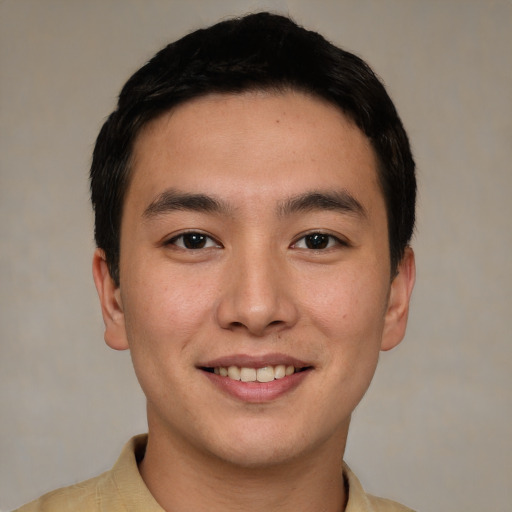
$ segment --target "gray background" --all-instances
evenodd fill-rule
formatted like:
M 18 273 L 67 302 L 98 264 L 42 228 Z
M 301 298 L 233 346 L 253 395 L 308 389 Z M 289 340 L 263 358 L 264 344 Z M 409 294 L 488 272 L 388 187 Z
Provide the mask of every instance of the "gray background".
M 298 22 L 324 33 L 329 39 L 363 56 L 384 79 L 409 132 L 418 164 L 420 189 L 418 230 L 414 243 L 419 271 L 408 334 L 403 344 L 383 356 L 373 384 L 354 417 L 346 458 L 370 492 L 394 498 L 423 511 L 510 511 L 512 480 L 511 404 L 512 320 L 512 5 L 510 1 L 439 0 L 253 1 L 87 0 L 0 0 L 0 509 L 7 510 L 54 487 L 84 479 L 110 467 L 130 435 L 146 430 L 144 400 L 133 375 L 128 354 L 110 351 L 103 343 L 102 322 L 89 269 L 93 246 L 87 177 L 91 150 L 102 121 L 113 107 L 123 81 L 161 46 L 186 32 L 229 15 L 268 8 L 292 14 Z

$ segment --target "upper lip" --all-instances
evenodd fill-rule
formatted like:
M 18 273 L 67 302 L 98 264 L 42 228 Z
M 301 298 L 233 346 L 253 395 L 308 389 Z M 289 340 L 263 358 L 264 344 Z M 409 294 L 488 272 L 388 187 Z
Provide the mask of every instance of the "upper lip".
M 304 361 L 288 355 L 277 353 L 272 353 L 255 356 L 246 354 L 239 354 L 226 356 L 222 356 L 218 358 L 200 363 L 196 367 L 203 368 L 227 367 L 232 366 L 252 368 L 262 368 L 268 366 L 284 365 L 288 366 L 292 365 L 296 368 L 301 368 L 313 366 L 311 364 Z

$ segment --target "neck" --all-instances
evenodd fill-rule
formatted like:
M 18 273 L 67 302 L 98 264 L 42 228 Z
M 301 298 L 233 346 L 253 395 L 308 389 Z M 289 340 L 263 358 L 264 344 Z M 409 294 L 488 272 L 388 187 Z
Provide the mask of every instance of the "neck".
M 265 511 L 294 512 L 308 511 L 339 512 L 344 510 L 347 498 L 343 481 L 342 460 L 346 439 L 344 435 L 292 460 L 263 467 L 240 467 L 206 453 L 193 453 L 183 450 L 183 444 L 155 434 L 150 430 L 146 454 L 139 467 L 142 477 L 150 491 L 162 508 L 168 512 L 183 512 L 193 510 L 204 510 L 229 512 L 243 510 L 247 512 Z

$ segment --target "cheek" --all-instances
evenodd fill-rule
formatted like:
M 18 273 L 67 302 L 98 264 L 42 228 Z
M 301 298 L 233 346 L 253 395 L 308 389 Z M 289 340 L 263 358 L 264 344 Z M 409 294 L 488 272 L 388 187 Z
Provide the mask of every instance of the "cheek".
M 384 316 L 387 300 L 387 287 L 383 280 L 382 275 L 376 272 L 362 272 L 345 270 L 329 272 L 328 276 L 316 276 L 316 279 L 309 279 L 304 285 L 305 295 L 304 304 L 308 315 L 318 328 L 331 339 L 341 339 L 348 343 L 355 343 L 372 338 L 380 338 L 384 322 Z
M 132 350 L 142 343 L 146 347 L 152 346 L 152 352 L 162 354 L 184 349 L 193 335 L 203 328 L 212 316 L 212 305 L 215 301 L 214 280 L 210 281 L 208 287 L 199 272 L 172 272 L 167 268 L 153 265 L 131 273 L 125 284 L 123 303 L 127 333 Z
M 387 289 L 382 277 L 375 272 L 349 271 L 330 272 L 329 280 L 315 279 L 308 284 L 309 291 L 305 305 L 305 312 L 316 333 L 320 333 L 325 341 L 321 346 L 324 352 L 325 378 L 322 388 L 334 392 L 333 402 L 345 411 L 356 406 L 366 391 L 373 377 L 379 356 L 384 324 L 384 313 L 387 296 Z M 338 412 L 337 408 L 331 412 L 335 416 Z
M 145 279 L 138 279 L 135 272 L 125 282 L 125 299 L 123 303 L 127 336 L 134 368 L 141 387 L 150 403 L 167 403 L 177 407 L 185 390 L 179 384 L 185 381 L 190 382 L 189 375 L 195 339 L 204 338 L 210 324 L 208 320 L 211 316 L 211 295 L 201 288 L 200 280 L 180 275 L 163 274 L 155 268 L 140 273 Z

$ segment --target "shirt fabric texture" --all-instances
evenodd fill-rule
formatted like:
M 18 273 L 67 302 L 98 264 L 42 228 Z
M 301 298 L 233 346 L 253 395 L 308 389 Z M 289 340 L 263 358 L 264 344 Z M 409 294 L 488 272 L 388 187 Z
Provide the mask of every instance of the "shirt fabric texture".
M 164 512 L 149 491 L 141 477 L 138 468 L 138 463 L 143 457 L 147 441 L 147 435 L 140 435 L 132 438 L 125 446 L 119 458 L 112 469 L 96 477 L 74 485 L 55 490 L 44 495 L 38 499 L 15 510 L 15 512 Z M 413 512 L 412 510 L 393 501 L 376 497 L 365 493 L 359 481 L 345 464 L 343 470 L 345 480 L 348 484 L 348 500 L 345 512 Z

